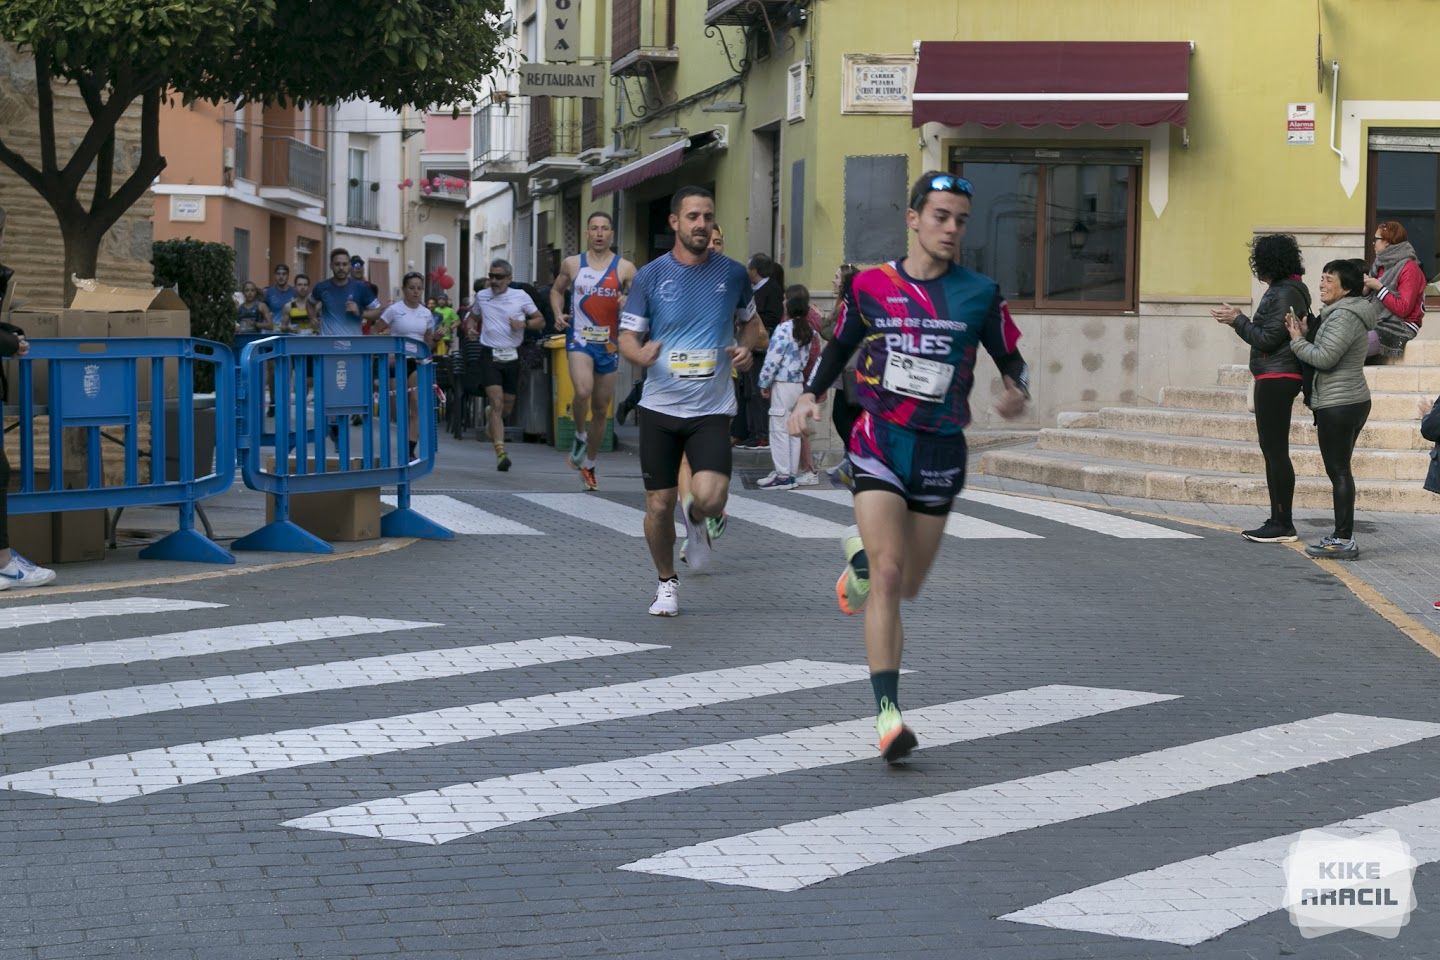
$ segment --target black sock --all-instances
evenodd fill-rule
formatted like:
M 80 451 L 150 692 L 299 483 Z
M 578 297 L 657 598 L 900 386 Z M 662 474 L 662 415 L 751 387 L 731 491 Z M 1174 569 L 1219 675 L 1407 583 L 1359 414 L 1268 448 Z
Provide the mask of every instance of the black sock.
M 870 676 L 877 705 L 877 711 L 883 709 L 884 703 L 888 700 L 889 704 L 899 710 L 898 695 L 899 669 L 872 672 Z

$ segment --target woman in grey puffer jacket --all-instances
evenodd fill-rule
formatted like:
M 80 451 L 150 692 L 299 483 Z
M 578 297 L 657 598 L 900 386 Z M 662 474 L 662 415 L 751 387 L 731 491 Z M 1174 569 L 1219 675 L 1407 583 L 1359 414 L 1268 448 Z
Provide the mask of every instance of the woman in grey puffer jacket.
M 1307 338 L 1308 327 L 1304 318 L 1290 317 L 1285 324 L 1291 338 L 1291 350 L 1302 363 L 1314 368 L 1314 381 L 1307 402 L 1313 411 L 1322 458 L 1333 489 L 1335 528 L 1333 535 L 1305 548 L 1308 556 L 1349 560 L 1359 559 L 1359 549 L 1353 537 L 1355 486 L 1350 464 L 1356 441 L 1371 409 L 1370 391 L 1363 374 L 1369 334 L 1379 320 L 1375 304 L 1365 298 L 1364 270 L 1352 260 L 1335 260 L 1324 265 L 1319 287 L 1323 305 L 1312 340 Z

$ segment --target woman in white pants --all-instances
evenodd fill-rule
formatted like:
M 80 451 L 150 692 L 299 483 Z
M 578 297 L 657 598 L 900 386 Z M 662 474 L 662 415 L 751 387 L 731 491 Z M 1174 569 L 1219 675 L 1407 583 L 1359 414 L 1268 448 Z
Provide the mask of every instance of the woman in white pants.
M 793 296 L 786 300 L 787 319 L 777 326 L 771 338 L 765 361 L 758 378 L 759 385 L 769 400 L 770 451 L 775 470 L 757 484 L 762 489 L 788 490 L 796 487 L 798 476 L 808 468 L 800 462 L 800 437 L 789 435 L 787 420 L 803 390 L 805 369 L 810 343 L 815 334 L 806 317 L 809 305 L 807 299 Z

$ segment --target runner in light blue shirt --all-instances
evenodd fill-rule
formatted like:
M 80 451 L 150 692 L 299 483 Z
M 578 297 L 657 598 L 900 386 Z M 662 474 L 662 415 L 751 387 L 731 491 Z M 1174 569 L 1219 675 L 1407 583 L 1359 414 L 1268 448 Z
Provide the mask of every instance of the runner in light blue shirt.
M 349 252 L 341 247 L 331 252 L 332 278 L 322 281 L 313 288 L 309 299 L 312 321 L 318 314 L 320 335 L 332 337 L 359 337 L 363 333 L 362 320 L 375 320 L 380 316 L 382 305 L 365 282 L 351 278 L 351 260 Z
M 743 372 L 753 363 L 752 350 L 764 337 L 747 272 L 741 264 L 708 249 L 714 228 L 714 197 L 707 189 L 691 186 L 680 189 L 672 199 L 669 222 L 677 237 L 670 253 L 638 269 L 620 320 L 619 348 L 624 357 L 649 372 L 638 412 L 641 468 L 647 496 L 646 537 L 659 581 L 651 615 L 678 615 L 678 582 L 674 566 L 674 518 L 682 458 L 693 469 L 692 490 L 681 509 L 687 532 L 687 561 L 693 570 L 704 566 L 712 548 L 706 518 L 722 518 L 727 500 L 732 463 L 729 422 L 736 408 L 730 376 L 732 367 Z

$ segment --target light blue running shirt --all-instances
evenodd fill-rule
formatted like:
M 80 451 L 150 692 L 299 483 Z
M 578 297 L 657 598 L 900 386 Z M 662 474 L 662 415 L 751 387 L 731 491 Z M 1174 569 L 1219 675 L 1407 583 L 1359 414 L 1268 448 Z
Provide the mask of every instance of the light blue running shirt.
M 746 268 L 735 260 L 711 253 L 701 264 L 683 265 L 670 252 L 638 269 L 621 317 L 620 328 L 661 343 L 660 358 L 647 372 L 640 407 L 679 418 L 735 414 L 737 408 L 731 375 L 731 359 L 725 348 L 735 345 L 735 324 L 747 322 L 754 314 L 753 293 Z

